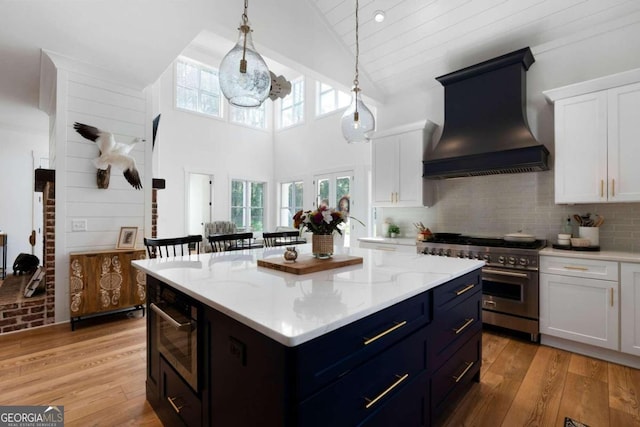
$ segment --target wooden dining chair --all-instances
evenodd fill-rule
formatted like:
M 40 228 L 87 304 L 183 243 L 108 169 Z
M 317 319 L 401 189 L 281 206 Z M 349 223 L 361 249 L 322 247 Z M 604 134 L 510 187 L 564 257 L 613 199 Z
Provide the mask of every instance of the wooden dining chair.
M 188 255 L 193 252 L 196 253 L 200 253 L 200 246 L 202 242 L 202 235 L 188 235 L 188 236 L 172 238 L 144 238 L 144 245 L 146 246 L 149 258 L 158 258 Z
M 277 232 L 263 232 L 263 241 L 265 247 L 286 246 L 288 245 L 305 243 L 304 239 L 301 239 L 299 231 L 281 231 Z
M 208 240 L 211 246 L 212 252 L 221 252 L 226 251 L 248 249 L 254 247 L 253 240 L 253 232 L 244 232 L 242 233 L 235 233 L 223 234 L 209 235 Z

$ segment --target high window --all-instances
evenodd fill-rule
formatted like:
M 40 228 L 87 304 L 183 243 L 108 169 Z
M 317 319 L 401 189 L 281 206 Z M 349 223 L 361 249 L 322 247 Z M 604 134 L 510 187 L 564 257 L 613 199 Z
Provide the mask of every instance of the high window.
M 338 90 L 327 84 L 317 81 L 316 84 L 316 115 L 319 116 L 347 107 L 351 101 L 351 95 L 342 91 Z
M 280 216 L 278 224 L 284 226 L 292 226 L 293 222 L 292 218 L 295 213 L 303 208 L 303 181 L 296 181 L 292 182 L 281 183 L 281 199 Z
M 266 117 L 265 108 L 266 102 L 263 102 L 259 107 L 251 108 L 238 107 L 230 105 L 230 121 L 234 123 L 240 124 L 259 129 L 266 129 Z
M 180 109 L 196 112 L 216 117 L 222 117 L 222 108 L 221 95 L 218 80 L 218 70 L 211 68 L 199 63 L 183 58 L 176 60 L 176 107 Z
M 265 182 L 259 182 L 240 180 L 232 180 L 231 189 L 231 220 L 236 226 L 239 229 L 254 231 L 263 231 L 264 219 Z
M 281 100 L 280 107 L 280 127 L 284 128 L 304 122 L 304 77 L 299 78 L 291 81 L 292 86 L 291 93 Z

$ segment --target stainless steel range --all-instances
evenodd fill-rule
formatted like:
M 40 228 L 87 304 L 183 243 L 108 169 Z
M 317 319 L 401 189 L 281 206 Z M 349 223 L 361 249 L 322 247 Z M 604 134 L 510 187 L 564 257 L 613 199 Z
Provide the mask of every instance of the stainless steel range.
M 538 342 L 539 326 L 539 302 L 538 251 L 546 246 L 546 240 L 536 240 L 532 242 L 513 242 L 498 238 L 464 236 L 456 233 L 438 233 L 433 240 L 417 242 L 418 252 L 430 255 L 484 260 L 486 264 L 482 269 L 483 291 L 483 322 L 489 324 L 529 333 L 532 341 Z

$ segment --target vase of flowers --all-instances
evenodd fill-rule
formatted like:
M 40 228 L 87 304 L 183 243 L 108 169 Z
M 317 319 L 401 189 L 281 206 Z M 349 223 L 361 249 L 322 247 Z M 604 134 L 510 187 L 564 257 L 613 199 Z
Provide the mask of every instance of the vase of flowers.
M 315 257 L 321 259 L 329 259 L 333 254 L 333 232 L 342 233 L 340 226 L 348 220 L 347 211 L 339 211 L 323 205 L 313 211 L 309 210 L 307 211 L 299 210 L 293 217 L 294 227 L 301 230 L 305 230 L 312 233 L 312 252 Z

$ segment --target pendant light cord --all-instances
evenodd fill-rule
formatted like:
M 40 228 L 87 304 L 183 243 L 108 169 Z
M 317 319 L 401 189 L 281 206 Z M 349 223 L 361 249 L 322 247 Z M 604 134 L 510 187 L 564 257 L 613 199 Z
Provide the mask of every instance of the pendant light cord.
M 354 94 L 355 100 L 354 121 L 357 122 L 359 121 L 358 105 L 357 99 L 358 101 L 359 86 L 359 72 L 358 68 L 359 64 L 359 16 L 358 12 L 359 8 L 359 2 L 360 1 L 356 0 L 355 20 L 356 20 L 355 30 L 356 46 L 355 74 L 353 84 L 354 82 Z
M 242 22 L 241 31 L 244 32 L 242 57 L 240 64 L 240 73 L 245 74 L 247 66 L 246 57 L 246 47 L 248 34 L 250 30 L 248 24 L 248 12 L 247 14 L 248 6 L 248 0 L 244 0 L 244 11 L 242 15 Z

